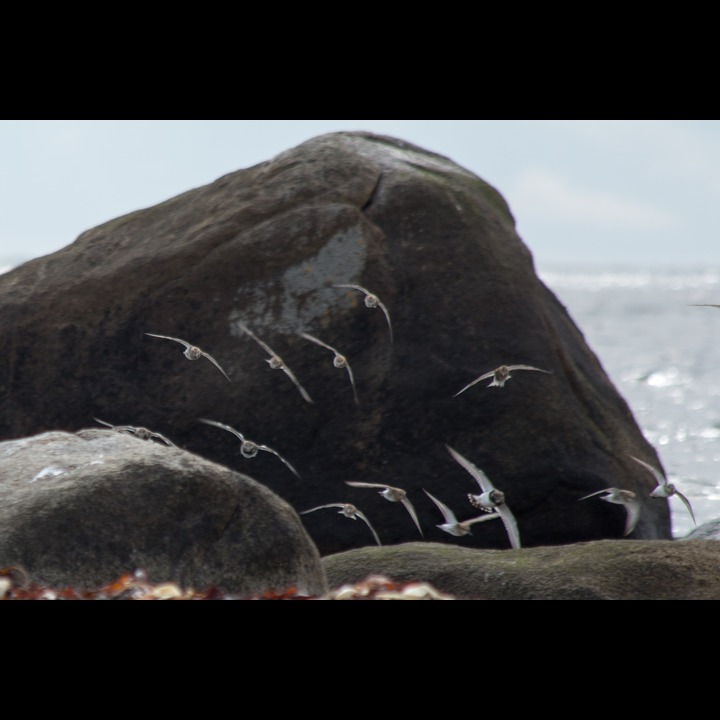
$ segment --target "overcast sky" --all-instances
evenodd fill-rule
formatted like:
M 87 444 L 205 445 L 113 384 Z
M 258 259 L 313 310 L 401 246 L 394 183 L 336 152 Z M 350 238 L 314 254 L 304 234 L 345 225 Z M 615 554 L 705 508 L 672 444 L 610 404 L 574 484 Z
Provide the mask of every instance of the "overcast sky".
M 478 175 L 502 193 L 516 218 L 518 232 L 541 269 L 558 265 L 651 267 L 720 265 L 720 242 L 717 236 L 720 217 L 720 121 L 712 120 L 0 120 L 0 265 L 12 264 L 50 253 L 70 244 L 81 232 L 137 209 L 152 206 L 187 190 L 210 183 L 222 175 L 264 161 L 315 136 L 339 130 L 364 130 L 391 135 L 444 155 Z

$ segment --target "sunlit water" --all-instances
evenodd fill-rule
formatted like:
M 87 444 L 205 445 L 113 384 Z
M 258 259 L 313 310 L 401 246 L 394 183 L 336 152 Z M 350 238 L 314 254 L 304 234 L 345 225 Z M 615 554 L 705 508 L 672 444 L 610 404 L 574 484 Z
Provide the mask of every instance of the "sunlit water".
M 720 343 L 720 308 L 691 306 L 695 303 L 720 303 L 720 269 L 683 269 L 662 271 L 606 270 L 579 270 L 548 268 L 539 271 L 539 276 L 565 306 L 616 387 L 629 404 L 646 438 L 657 450 L 669 479 L 690 499 L 698 524 L 720 517 Z M 676 497 L 670 499 L 673 535 L 680 538 L 694 528 L 692 519 L 681 501 Z
M 720 355 L 720 308 L 691 306 L 695 303 L 720 303 L 720 268 L 660 270 L 548 268 L 539 270 L 540 277 L 564 305 L 619 391 L 629 404 L 647 440 L 657 449 L 668 477 L 691 502 L 698 524 L 720 518 Z M 670 499 L 673 535 L 680 538 L 694 528 L 693 522 L 681 501 L 676 497 Z M 0 273 L 11 269 L 0 266 Z

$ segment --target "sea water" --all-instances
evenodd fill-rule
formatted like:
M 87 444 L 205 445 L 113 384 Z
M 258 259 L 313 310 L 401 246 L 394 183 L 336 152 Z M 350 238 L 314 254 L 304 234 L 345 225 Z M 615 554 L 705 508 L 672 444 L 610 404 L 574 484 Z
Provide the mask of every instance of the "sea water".
M 720 333 L 720 308 L 693 306 L 704 303 L 720 305 L 720 268 L 679 268 L 669 269 L 548 267 L 539 270 L 538 275 L 564 305 L 619 392 L 628 403 L 644 436 L 657 451 L 669 480 L 687 497 L 693 508 L 698 525 L 720 517 Z M 672 497 L 670 501 L 673 537 L 683 537 L 695 526 L 680 498 Z

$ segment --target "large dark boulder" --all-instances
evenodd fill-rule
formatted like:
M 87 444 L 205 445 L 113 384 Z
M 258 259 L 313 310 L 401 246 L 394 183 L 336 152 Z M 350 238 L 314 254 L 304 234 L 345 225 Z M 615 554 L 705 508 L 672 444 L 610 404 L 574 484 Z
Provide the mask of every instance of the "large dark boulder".
M 121 575 L 142 569 L 154 583 L 173 582 L 185 588 L 205 589 L 213 586 L 224 591 L 247 595 L 295 588 L 303 594 L 316 595 L 327 589 L 318 551 L 296 513 L 282 498 L 251 478 L 182 450 L 110 430 L 86 429 L 73 434 L 55 431 L 0 444 L 0 567 L 21 566 L 35 583 L 47 586 L 94 589 L 117 580 Z
M 423 582 L 458 599 L 495 600 L 720 600 L 720 543 L 713 540 L 665 541 L 602 540 L 568 545 L 525 548 L 517 550 L 485 550 L 432 543 L 410 543 L 389 547 L 364 547 L 327 556 L 322 560 L 331 589 L 357 583 L 370 576 L 381 575 L 400 583 Z
M 461 520 L 475 514 L 466 497 L 478 486 L 447 452 L 448 443 L 485 471 L 516 514 L 524 546 L 623 537 L 625 508 L 582 495 L 614 485 L 641 495 L 642 511 L 633 539 L 670 539 L 668 501 L 648 498 L 655 482 L 628 455 L 636 455 L 660 467 L 660 460 L 564 307 L 536 275 L 531 254 L 518 236 L 508 204 L 490 185 L 450 160 L 396 139 L 363 133 L 336 133 L 315 138 L 266 162 L 87 231 L 62 251 L 28 262 L 0 278 L 0 438 L 16 438 L 49 430 L 77 431 L 97 417 L 115 424 L 144 425 L 191 451 L 257 477 L 300 511 L 325 503 L 353 502 L 368 516 L 384 544 L 419 540 L 418 530 L 400 504 L 388 502 L 372 490 L 346 487 L 344 480 L 388 483 L 407 489 L 428 541 L 459 542 L 435 527 L 442 519 L 423 488 L 453 507 Z M 301 516 L 322 554 L 375 543 L 367 527 L 327 509 Z M 225 423 L 280 452 L 303 476 L 300 481 L 269 452 L 248 460 L 239 454 L 239 441 L 226 431 L 198 422 L 201 417 Z M 486 370 L 508 363 L 529 363 L 552 373 L 519 372 L 501 389 L 480 382 L 456 397 L 455 393 Z M 307 403 L 288 376 L 269 367 L 267 353 L 241 329 L 243 322 L 285 360 L 315 402 Z M 479 524 L 461 543 L 483 547 L 509 547 L 501 522 Z M 231 383 L 206 359 L 189 363 L 179 343 L 147 336 L 148 332 L 187 339 L 212 355 L 232 379 Z M 307 332 L 348 356 L 360 401 L 356 406 L 347 371 L 333 367 L 333 353 L 298 335 Z M 331 286 L 351 283 L 371 289 L 390 310 L 395 344 L 381 310 L 366 308 L 361 291 Z

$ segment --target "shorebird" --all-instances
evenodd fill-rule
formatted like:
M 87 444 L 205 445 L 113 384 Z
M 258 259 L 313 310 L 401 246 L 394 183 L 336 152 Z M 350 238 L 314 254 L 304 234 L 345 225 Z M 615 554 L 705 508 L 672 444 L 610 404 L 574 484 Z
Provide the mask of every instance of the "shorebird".
M 228 376 L 216 360 L 210 355 L 202 350 L 198 347 L 193 345 L 185 340 L 175 337 L 156 334 L 146 332 L 145 334 L 154 337 L 171 340 L 183 344 L 186 348 L 183 353 L 186 358 L 190 360 L 197 360 L 204 356 L 209 360 L 219 369 L 229 382 L 231 382 Z
M 387 485 L 355 481 L 346 481 L 346 485 L 362 488 L 381 488 L 380 495 L 390 502 L 401 502 L 409 513 L 420 533 L 424 538 L 424 534 L 422 530 L 414 507 L 407 497 L 407 492 L 403 489 Z
M 550 374 L 552 372 L 532 366 L 520 364 L 514 365 L 502 365 L 492 370 L 481 375 L 457 392 L 453 397 L 457 396 L 472 386 L 481 381 L 486 379 L 493 378 L 487 387 L 497 386 L 502 388 L 506 382 L 512 377 L 510 372 L 518 370 L 527 370 L 538 371 Z
M 500 516 L 506 529 L 511 546 L 516 549 L 521 548 L 520 536 L 516 520 L 512 512 L 506 503 L 504 493 L 496 489 L 483 471 L 478 468 L 450 446 L 446 445 L 446 447 L 454 459 L 471 474 L 481 488 L 482 493 L 478 495 L 468 494 L 468 499 L 473 506 L 486 512 L 496 511 Z
M 365 295 L 364 302 L 365 306 L 372 309 L 380 307 L 384 314 L 388 325 L 390 335 L 391 345 L 393 342 L 393 331 L 390 316 L 386 306 L 382 303 L 376 295 L 360 285 L 352 284 L 336 284 L 332 287 L 341 288 L 351 288 L 363 292 Z
M 304 399 L 309 403 L 314 403 L 309 394 L 297 379 L 293 372 L 287 366 L 277 353 L 264 342 L 257 337 L 243 322 L 238 321 L 239 326 L 247 334 L 271 356 L 265 359 L 272 369 L 281 369 L 291 380 L 295 385 Z
M 243 457 L 248 458 L 252 458 L 256 456 L 260 450 L 271 453 L 278 457 L 291 471 L 298 479 L 301 479 L 300 475 L 290 463 L 286 460 L 275 450 L 263 444 L 259 444 L 254 441 L 245 438 L 243 434 L 230 426 L 213 420 L 199 418 L 200 422 L 218 427 L 231 433 L 237 437 L 241 442 L 241 446 L 240 450 Z
M 129 434 L 142 440 L 159 440 L 165 444 L 172 447 L 178 447 L 163 435 L 143 427 L 137 427 L 126 425 L 120 426 L 116 426 L 97 418 L 92 418 L 97 422 L 117 431 L 122 433 Z
M 437 525 L 438 528 L 454 536 L 462 536 L 471 534 L 471 525 L 500 517 L 498 513 L 485 513 L 480 516 L 459 522 L 451 509 L 423 488 L 424 491 L 436 505 L 441 512 L 444 518 L 444 523 Z
M 591 497 L 601 495 L 600 499 L 616 504 L 624 505 L 626 509 L 627 515 L 624 536 L 629 535 L 635 528 L 638 522 L 641 510 L 641 506 L 634 492 L 622 489 L 613 487 L 600 490 L 589 494 L 579 499 L 578 501 L 584 500 Z
M 356 390 L 353 374 L 350 365 L 345 356 L 339 353 L 336 349 L 313 336 L 304 332 L 300 336 L 315 343 L 333 352 L 335 355 L 333 363 L 336 368 L 347 370 L 352 387 L 355 401 L 357 405 L 359 405 L 359 401 Z
M 339 513 L 353 520 L 357 519 L 358 517 L 365 522 L 372 533 L 375 540 L 378 545 L 381 545 L 380 540 L 375 530 L 365 515 L 352 504 L 348 503 L 330 503 L 322 505 L 300 512 L 300 514 L 306 514 L 320 509 L 336 507 L 341 508 Z
M 655 498 L 668 498 L 676 494 L 685 505 L 691 516 L 695 525 L 697 525 L 691 505 L 688 499 L 676 488 L 674 484 L 668 482 L 667 478 L 657 469 L 653 466 L 638 458 L 630 455 L 631 458 L 644 467 L 652 474 L 658 484 L 656 488 L 649 495 Z

